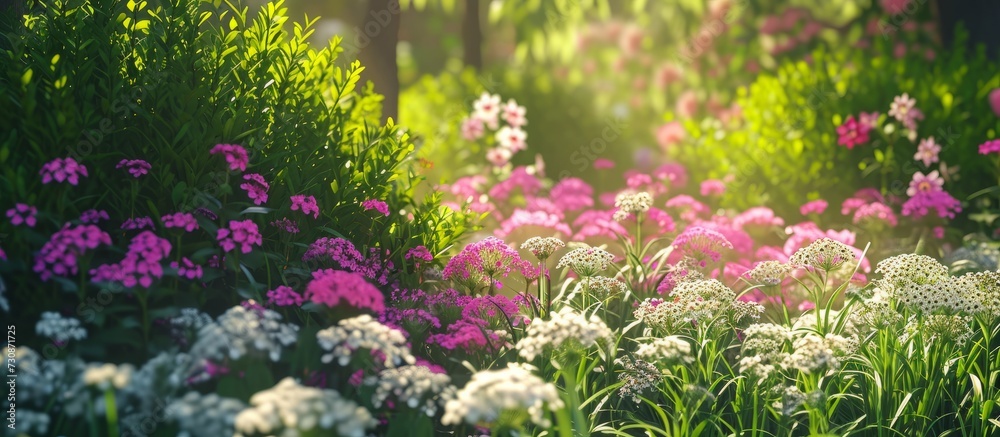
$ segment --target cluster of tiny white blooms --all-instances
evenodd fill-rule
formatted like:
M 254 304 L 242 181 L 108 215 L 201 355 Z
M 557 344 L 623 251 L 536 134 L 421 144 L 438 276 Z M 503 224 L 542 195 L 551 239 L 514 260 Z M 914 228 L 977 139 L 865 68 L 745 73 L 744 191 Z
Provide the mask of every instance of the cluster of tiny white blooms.
M 741 372 L 754 375 L 760 379 L 766 379 L 774 375 L 787 355 L 784 351 L 785 345 L 792 337 L 792 331 L 785 326 L 767 323 L 749 325 L 743 332 L 744 338 L 741 350 L 740 366 Z
M 857 340 L 840 336 L 835 334 L 827 334 L 823 336 L 810 332 L 797 338 L 793 342 L 792 352 L 784 358 L 783 366 L 787 369 L 795 369 L 805 373 L 813 373 L 825 370 L 839 368 L 842 358 L 851 354 L 857 349 Z
M 550 319 L 546 320 L 537 318 L 533 320 L 526 331 L 525 335 L 516 345 L 520 355 L 529 361 L 533 360 L 547 350 L 562 349 L 587 349 L 596 345 L 605 346 L 611 342 L 613 334 L 604 321 L 595 315 L 588 317 L 568 307 L 564 307 L 552 314 Z
M 981 312 L 992 319 L 1000 316 L 1000 272 L 996 271 L 985 271 L 964 274 L 962 277 L 969 285 L 972 299 L 980 303 L 982 307 Z
M 855 260 L 856 256 L 852 248 L 844 243 L 828 238 L 822 238 L 805 247 L 801 248 L 794 253 L 790 259 L 789 263 L 796 266 L 804 266 L 826 271 L 831 271 L 838 268 L 846 262 Z
M 925 255 L 909 254 L 903 254 L 887 258 L 877 264 L 875 272 L 882 275 L 880 285 L 891 295 L 896 287 L 900 287 L 908 283 L 919 284 L 931 284 L 939 282 L 948 278 L 948 268 L 933 258 Z
M 551 422 L 544 417 L 546 408 L 554 411 L 563 408 L 564 405 L 555 386 L 546 382 L 534 374 L 532 366 L 510 362 L 506 368 L 480 371 L 473 374 L 470 381 L 456 393 L 455 397 L 446 402 L 444 415 L 441 420 L 443 425 L 457 425 L 463 422 L 472 425 L 493 423 L 507 412 L 527 411 L 533 423 L 543 427 L 549 427 Z
M 683 281 L 677 285 L 666 300 L 648 299 L 641 303 L 634 313 L 635 317 L 641 320 L 651 327 L 669 331 L 688 325 L 693 321 L 701 323 L 710 323 L 716 319 L 726 317 L 730 323 L 737 323 L 747 318 L 758 318 L 763 312 L 763 307 L 756 303 L 735 300 L 735 292 L 716 279 Z
M 439 404 L 443 405 L 447 400 L 447 395 L 454 391 L 450 377 L 446 374 L 435 373 L 425 366 L 417 365 L 408 365 L 395 368 L 386 369 L 382 372 L 368 384 L 375 386 L 375 391 L 372 396 L 372 404 L 377 408 L 381 407 L 390 396 L 394 396 L 397 401 L 405 404 L 411 408 L 418 408 L 429 416 L 435 416 Z
M 578 275 L 582 277 L 590 277 L 608 268 L 609 264 L 614 260 L 614 255 L 600 248 L 587 247 L 574 249 L 564 255 L 557 264 L 557 268 L 569 267 Z
M 553 254 L 556 251 L 566 246 L 565 243 L 559 239 L 554 237 L 531 237 L 522 244 L 521 248 L 530 252 L 537 258 L 543 261 Z
M 810 311 L 802 314 L 794 320 L 792 330 L 816 330 L 820 327 L 821 318 L 832 324 L 838 323 L 841 317 L 841 311 L 829 309 L 821 312 L 815 311 Z M 843 332 L 853 334 L 857 332 L 857 328 L 854 323 L 851 313 L 848 313 L 843 327 Z
M 623 282 L 614 278 L 599 276 L 593 276 L 577 283 L 572 294 L 574 295 L 584 293 L 586 288 L 593 295 L 603 298 L 624 294 L 628 292 L 628 286 Z
M 806 402 L 806 397 L 797 386 L 791 385 L 793 386 L 779 386 L 774 388 L 780 400 L 775 401 L 772 405 L 775 410 L 780 411 L 783 416 L 790 416 L 794 414 L 802 404 Z
M 87 332 L 78 319 L 70 317 L 64 317 L 55 312 L 43 312 L 40 319 L 36 325 L 36 333 L 58 343 L 65 343 L 71 340 L 81 340 L 87 338 Z
M 191 351 L 191 355 L 203 359 L 210 359 L 218 361 L 228 358 L 236 360 L 254 351 L 265 353 L 273 362 L 280 358 L 283 348 L 294 344 L 297 339 L 298 325 L 281 323 L 282 318 L 280 314 L 274 311 L 265 309 L 248 309 L 241 306 L 234 306 L 218 317 L 216 321 L 201 328 L 198 333 L 198 337 Z
M 746 275 L 754 285 L 774 286 L 780 284 L 785 278 L 791 269 L 790 265 L 777 261 L 764 261 L 756 264 Z
M 214 393 L 203 395 L 196 391 L 190 391 L 180 398 L 170 403 L 165 412 L 167 419 L 178 424 L 179 430 L 178 437 L 209 437 L 233 435 L 235 418 L 239 413 L 247 408 L 246 404 L 237 399 L 221 397 Z
M 960 348 L 973 334 L 971 326 L 972 316 L 953 314 L 948 315 L 938 314 L 923 317 L 921 320 L 911 319 L 905 327 L 902 342 L 906 342 L 919 331 L 925 337 L 925 341 L 937 341 L 952 344 Z
M 128 384 L 122 389 L 117 392 L 121 400 L 117 406 L 120 421 L 122 429 L 136 429 L 141 430 L 144 426 L 148 428 L 148 419 L 162 413 L 163 405 L 163 399 L 175 397 L 188 389 L 188 378 L 191 374 L 190 370 L 199 364 L 189 354 L 162 352 L 141 366 L 131 377 Z
M 134 371 L 134 367 L 129 364 L 123 364 L 119 366 L 110 363 L 106 363 L 102 365 L 88 365 L 82 376 L 83 383 L 88 386 L 94 386 L 103 391 L 109 390 L 113 387 L 116 389 L 122 389 L 128 384 Z
M 213 321 L 212 317 L 206 313 L 200 311 L 196 308 L 185 308 L 180 310 L 180 314 L 170 319 L 171 328 L 175 333 L 180 334 L 186 337 L 191 334 L 195 334 L 204 327 L 212 323 Z
M 615 361 L 623 366 L 623 370 L 619 377 L 623 384 L 619 389 L 620 396 L 631 398 L 637 405 L 640 401 L 639 395 L 656 387 L 663 380 L 663 375 L 659 369 L 653 364 L 639 359 L 633 360 L 626 356 Z
M 615 198 L 615 207 L 617 208 L 613 216 L 614 221 L 623 221 L 627 219 L 629 215 L 635 214 L 636 215 L 647 212 L 653 204 L 653 198 L 648 192 L 631 192 L 627 191 L 618 194 Z
M 694 358 L 692 354 L 691 346 L 689 342 L 678 336 L 671 335 L 661 338 L 656 338 L 652 341 L 647 343 L 640 343 L 634 354 L 645 361 L 666 364 L 689 364 L 693 362 Z
M 383 324 L 366 314 L 347 319 L 342 319 L 337 326 L 322 330 L 317 333 L 317 340 L 320 347 L 329 352 L 321 356 L 322 363 L 329 363 L 336 358 L 338 363 L 343 366 L 349 363 L 355 351 L 362 349 L 381 352 L 385 356 L 384 367 L 395 367 L 405 364 L 415 364 L 415 359 L 407 345 L 407 341 L 402 332 Z
M 333 430 L 338 436 L 353 437 L 362 437 L 366 435 L 366 430 L 374 427 L 378 424 L 369 411 L 352 401 L 344 398 L 337 392 L 333 390 L 302 386 L 289 376 L 270 389 L 256 393 L 250 399 L 250 407 L 239 413 L 234 419 L 235 431 L 234 437 L 262 435 L 272 435 L 284 437 L 296 437 L 302 435 L 328 434 Z
M 17 435 L 23 435 L 27 436 L 34 435 L 46 435 L 51 421 L 50 417 L 47 413 L 34 411 L 23 408 L 16 408 L 16 425 Z
M 47 408 L 46 403 L 52 400 L 62 406 L 63 410 L 68 416 L 77 417 L 83 414 L 91 400 L 90 394 L 86 392 L 86 388 L 83 383 L 82 375 L 87 366 L 78 358 L 55 360 L 46 360 L 33 350 L 25 346 L 16 346 L 14 358 L 18 369 L 17 388 L 19 408 L 31 406 L 43 409 Z
M 896 311 L 884 295 L 880 293 L 876 293 L 872 298 L 863 300 L 853 308 L 848 319 L 853 325 L 870 329 L 882 329 L 894 326 L 902 320 L 902 316 Z
M 916 313 L 925 315 L 942 313 L 949 314 L 963 313 L 972 314 L 978 313 L 982 308 L 981 303 L 973 298 L 975 288 L 971 283 L 958 277 L 949 277 L 944 280 L 931 284 L 925 284 L 907 283 L 896 289 L 895 293 L 897 301 L 904 305 L 907 309 Z

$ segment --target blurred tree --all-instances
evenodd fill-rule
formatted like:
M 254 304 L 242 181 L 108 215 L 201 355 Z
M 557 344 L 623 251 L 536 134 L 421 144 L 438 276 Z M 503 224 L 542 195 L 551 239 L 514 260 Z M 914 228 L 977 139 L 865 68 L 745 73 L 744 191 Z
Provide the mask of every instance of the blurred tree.
M 402 18 L 399 0 L 369 0 L 367 10 L 361 21 L 360 31 L 364 33 L 362 40 L 363 44 L 359 57 L 366 68 L 362 75 L 363 79 L 372 81 L 375 86 L 375 92 L 384 95 L 383 108 L 383 121 L 389 118 L 398 119 L 398 111 L 399 83 L 396 53 L 399 35 L 400 23 Z

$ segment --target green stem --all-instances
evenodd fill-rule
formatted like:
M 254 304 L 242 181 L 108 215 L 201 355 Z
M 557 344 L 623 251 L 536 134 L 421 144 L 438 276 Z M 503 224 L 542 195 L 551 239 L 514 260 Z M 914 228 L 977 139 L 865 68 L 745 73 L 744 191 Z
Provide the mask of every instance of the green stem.
M 115 396 L 113 388 L 106 390 L 104 395 L 105 399 L 106 413 L 106 418 L 108 426 L 108 433 L 109 437 L 116 437 L 120 435 L 118 429 L 118 421 Z

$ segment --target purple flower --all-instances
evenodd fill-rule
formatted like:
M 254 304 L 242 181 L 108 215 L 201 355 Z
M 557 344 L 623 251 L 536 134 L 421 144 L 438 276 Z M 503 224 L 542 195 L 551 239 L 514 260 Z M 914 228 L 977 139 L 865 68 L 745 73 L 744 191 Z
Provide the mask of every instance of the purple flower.
M 3 249 L 1 247 L 0 249 L 0 260 L 4 260 L 4 261 L 8 260 L 7 256 Z
M 246 220 L 238 221 L 234 220 L 229 222 L 228 227 L 218 229 L 217 234 L 217 239 L 220 245 L 227 253 L 235 249 L 239 245 L 241 252 L 245 254 L 249 253 L 253 250 L 252 245 L 262 246 L 262 237 L 256 224 L 251 220 Z
M 67 276 L 77 274 L 78 270 L 77 258 L 85 253 L 85 251 L 94 249 L 102 244 L 111 245 L 111 236 L 94 225 L 82 225 L 72 226 L 67 222 L 62 228 L 51 236 L 49 241 L 45 243 L 35 258 L 34 271 L 40 274 L 40 278 L 45 282 L 53 276 Z
M 129 218 L 121 225 L 120 229 L 127 230 L 132 230 L 153 229 L 154 225 L 152 220 L 149 216 L 145 217 Z
M 306 300 L 332 308 L 336 307 L 342 303 L 361 310 L 370 310 L 377 313 L 384 311 L 384 297 L 378 288 L 371 284 L 362 276 L 358 274 L 339 270 L 323 269 L 312 273 L 313 278 L 307 286 L 304 296 Z
M 433 261 L 433 256 L 425 246 L 421 245 L 414 248 L 409 249 L 406 254 L 404 258 L 408 260 L 413 259 L 416 261 L 422 261 L 426 263 Z
M 458 254 L 448 262 L 443 272 L 444 279 L 452 279 L 464 284 L 471 289 L 481 286 L 490 285 L 490 281 L 496 280 L 497 276 L 505 277 L 512 271 L 521 269 L 523 263 L 517 251 L 496 237 L 487 237 L 481 241 L 469 244 Z
M 138 178 L 148 173 L 152 166 L 144 160 L 138 159 L 131 160 L 123 159 L 116 165 L 116 169 L 125 168 L 134 178 Z
M 918 191 L 903 204 L 902 209 L 903 216 L 911 216 L 915 218 L 920 218 L 928 214 L 933 210 L 940 218 L 954 218 L 955 214 L 962 211 L 961 204 L 959 201 L 943 190 L 937 191 Z
M 138 285 L 144 288 L 148 288 L 152 285 L 154 278 L 161 278 L 163 274 L 162 261 L 168 257 L 172 247 L 171 243 L 167 240 L 159 237 L 152 231 L 146 230 L 134 237 L 131 241 L 124 259 L 119 264 L 102 265 L 90 271 L 93 282 L 112 281 L 121 282 L 124 287 L 131 288 Z
M 362 207 L 367 211 L 374 209 L 385 216 L 389 216 L 390 214 L 387 204 L 383 201 L 375 199 L 370 199 L 362 202 Z
M 45 164 L 44 164 L 39 174 L 42 176 L 42 183 L 47 184 L 53 181 L 60 182 L 68 181 L 72 185 L 77 186 L 81 176 L 88 176 L 87 168 L 72 158 L 57 158 Z
M 294 195 L 290 197 L 292 203 L 291 208 L 292 211 L 301 210 L 304 214 L 308 215 L 312 213 L 314 218 L 318 218 L 319 214 L 319 208 L 315 199 L 313 196 L 298 195 Z
M 283 218 L 271 222 L 270 225 L 276 227 L 281 230 L 286 232 L 292 234 L 298 233 L 300 231 L 295 222 L 292 221 L 287 218 Z
M 10 220 L 12 225 L 17 226 L 24 224 L 31 228 L 35 227 L 37 220 L 37 207 L 22 203 L 16 203 L 15 207 L 6 211 L 6 215 Z
M 980 154 L 985 155 L 996 153 L 1000 153 L 1000 139 L 995 139 L 993 140 L 987 141 L 980 145 L 978 149 Z
M 230 170 L 234 171 L 238 170 L 245 171 L 247 167 L 249 159 L 246 149 L 239 145 L 229 144 L 218 144 L 210 150 L 210 154 L 222 154 L 225 158 Z
M 161 220 L 166 229 L 175 228 L 182 229 L 187 232 L 191 232 L 199 228 L 197 221 L 193 214 L 189 213 L 178 212 L 173 214 L 164 215 Z
M 290 287 L 282 285 L 275 289 L 267 292 L 268 303 L 272 305 L 281 306 L 300 306 L 304 301 L 303 296 L 297 293 Z
M 90 209 L 82 213 L 80 217 L 80 221 L 85 224 L 96 224 L 103 220 L 108 220 L 109 216 L 107 212 L 103 210 Z
M 170 264 L 171 267 L 177 270 L 177 274 L 181 277 L 184 277 L 190 280 L 199 279 L 203 276 L 203 269 L 201 265 L 194 264 L 191 260 L 183 256 L 180 263 L 175 261 Z
M 257 205 L 262 205 L 267 201 L 268 197 L 267 191 L 269 190 L 269 185 L 262 175 L 255 173 L 246 174 L 242 177 L 246 181 L 239 186 L 247 192 L 249 198 Z

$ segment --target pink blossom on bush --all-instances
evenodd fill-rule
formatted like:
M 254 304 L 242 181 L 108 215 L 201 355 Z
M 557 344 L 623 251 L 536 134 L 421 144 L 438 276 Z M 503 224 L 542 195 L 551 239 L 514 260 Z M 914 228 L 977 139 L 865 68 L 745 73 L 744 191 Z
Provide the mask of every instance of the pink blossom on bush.
M 744 228 L 747 226 L 760 226 L 764 227 L 775 226 L 783 226 L 785 221 L 781 218 L 776 216 L 771 208 L 765 207 L 753 207 L 736 216 L 733 220 L 733 224 L 737 227 Z
M 121 226 L 120 229 L 125 230 L 132 230 L 153 229 L 154 224 L 151 218 L 147 216 L 147 217 L 128 218 Z
M 283 218 L 273 221 L 269 224 L 283 231 L 291 234 L 295 234 L 299 232 L 299 229 L 296 223 L 287 218 L 283 217 Z
M 800 212 L 802 215 L 817 214 L 821 214 L 825 211 L 828 206 L 828 202 L 821 199 L 816 199 L 818 200 L 811 201 L 804 204 L 800 207 Z
M 991 91 L 988 96 L 988 100 L 991 108 L 996 115 L 1000 118 L 1000 88 L 996 88 Z
M 911 216 L 916 219 L 926 216 L 933 210 L 940 218 L 954 218 L 955 214 L 962 211 L 961 204 L 959 201 L 943 190 L 937 191 L 919 191 L 912 195 L 902 206 L 902 212 L 904 216 Z
M 165 215 L 161 217 L 161 221 L 166 229 L 175 228 L 182 229 L 186 232 L 191 232 L 199 228 L 199 225 L 195 217 L 191 213 L 177 212 L 177 213 Z
M 844 215 L 850 215 L 854 213 L 854 211 L 868 203 L 865 199 L 854 197 L 850 197 L 852 198 L 845 199 L 842 204 L 841 213 Z
M 244 174 L 242 178 L 246 181 L 240 185 L 240 188 L 247 192 L 248 197 L 253 201 L 255 205 L 263 205 L 268 199 L 268 195 L 269 185 L 262 175 L 256 173 Z
M 447 280 L 456 280 L 471 288 L 490 285 L 490 278 L 494 280 L 500 277 L 506 277 L 510 272 L 520 269 L 523 263 L 518 252 L 500 239 L 495 237 L 487 237 L 480 241 L 469 244 L 447 263 L 443 271 L 443 277 Z
M 725 183 L 720 180 L 714 179 L 710 179 L 702 182 L 700 186 L 700 192 L 702 196 L 720 196 L 725 193 Z
M 699 215 L 709 212 L 708 206 L 696 200 L 692 197 L 688 195 L 678 195 L 668 200 L 665 204 L 667 208 L 674 208 L 681 211 L 680 215 L 681 219 L 690 222 L 696 220 Z
M 422 245 L 415 247 L 408 250 L 404 258 L 408 260 L 412 259 L 415 261 L 421 261 L 425 263 L 429 263 L 433 260 L 433 256 L 429 250 L 425 246 Z
M 853 115 L 849 115 L 843 123 L 836 128 L 838 136 L 838 144 L 846 147 L 852 150 L 855 146 L 866 143 L 870 140 L 868 135 L 870 128 L 865 125 L 858 122 Z
M 673 122 L 669 122 L 659 127 L 656 132 L 656 139 L 662 150 L 666 150 L 670 147 L 681 142 L 686 136 L 686 132 L 683 126 L 680 122 L 674 121 Z
M 427 339 L 427 344 L 436 345 L 448 350 L 457 350 L 469 353 L 497 351 L 506 342 L 497 333 L 475 323 L 463 319 L 451 324 L 445 333 L 430 335 Z
M 483 137 L 485 131 L 485 127 L 484 123 L 481 119 L 473 117 L 468 117 L 463 120 L 461 124 L 461 133 L 463 138 L 468 141 L 475 141 Z
M 93 282 L 112 281 L 120 282 L 124 287 L 131 288 L 138 285 L 144 288 L 149 288 L 152 284 L 154 279 L 162 278 L 163 270 L 161 262 L 169 256 L 172 246 L 168 240 L 161 238 L 151 231 L 146 230 L 140 233 L 132 239 L 125 257 L 120 263 L 102 265 L 90 271 Z M 194 269 L 196 273 L 200 269 Z
M 518 208 L 508 217 L 500 223 L 500 228 L 494 230 L 494 234 L 499 238 L 504 238 L 520 228 L 527 226 L 538 227 L 550 229 L 568 236 L 572 234 L 572 230 L 561 219 L 559 215 L 554 214 L 543 211 L 528 211 Z
M 218 154 L 222 154 L 226 161 L 230 170 L 235 171 L 245 171 L 249 162 L 249 158 L 246 149 L 239 145 L 231 144 L 218 144 L 212 148 L 209 153 L 213 155 Z
M 521 166 L 514 169 L 507 179 L 493 186 L 489 191 L 489 196 L 494 199 L 505 200 L 512 194 L 515 189 L 520 188 L 523 194 L 527 196 L 535 195 L 541 188 L 541 182 L 534 175 L 529 173 L 526 167 Z
M 860 207 L 854 212 L 853 223 L 858 224 L 864 222 L 868 222 L 879 221 L 889 225 L 890 227 L 894 227 L 898 224 L 897 219 L 892 209 L 884 204 L 877 202 L 873 202 Z
M 527 124 L 525 107 L 518 105 L 514 99 L 509 99 L 502 107 L 502 117 L 504 121 L 512 127 L 519 128 Z
M 184 277 L 190 280 L 199 279 L 203 276 L 203 269 L 201 265 L 198 265 L 186 257 L 182 257 L 181 262 L 174 261 L 170 263 L 171 267 L 177 270 L 177 274 L 181 277 Z
M 6 211 L 6 215 L 10 220 L 11 224 L 15 226 L 25 225 L 32 228 L 37 224 L 37 207 L 23 203 L 17 203 L 14 208 L 12 208 Z
M 918 147 L 916 154 L 914 155 L 914 159 L 923 162 L 924 165 L 929 167 L 931 164 L 939 161 L 938 155 L 941 150 L 941 146 L 936 143 L 933 137 L 929 137 L 920 141 Z
M 675 110 L 680 118 L 690 118 L 694 116 L 698 109 L 698 98 L 694 91 L 688 90 L 681 94 L 677 101 Z
M 81 214 L 80 219 L 81 223 L 88 224 L 96 224 L 103 220 L 107 220 L 110 218 L 107 212 L 103 210 L 90 209 L 85 211 Z
M 702 267 L 706 266 L 708 261 L 716 262 L 720 260 L 722 255 L 721 249 L 732 249 L 734 245 L 719 232 L 698 226 L 690 226 L 677 236 L 671 245 L 683 256 L 697 260 Z
M 672 217 L 666 212 L 654 207 L 650 207 L 646 214 L 646 222 L 656 224 L 658 233 L 662 234 L 676 231 L 676 225 Z
M 135 178 L 139 178 L 144 175 L 148 174 L 149 170 L 151 170 L 151 166 L 147 161 L 140 159 L 129 160 L 127 159 L 123 159 L 114 167 L 117 169 L 126 168 L 129 174 Z
M 384 297 L 379 289 L 367 281 L 364 277 L 359 274 L 340 270 L 326 269 L 313 272 L 313 279 L 307 284 L 303 299 L 332 308 L 345 304 L 357 309 L 368 310 L 379 313 L 385 310 Z
M 669 181 L 671 187 L 676 187 L 680 188 L 686 186 L 688 179 L 687 171 L 683 165 L 675 163 L 669 163 L 659 166 L 652 174 L 658 179 L 662 181 Z
M 619 235 L 627 235 L 628 231 L 618 222 L 613 219 L 614 210 L 588 210 L 583 212 L 573 221 L 572 226 L 577 231 L 572 238 L 574 240 L 584 240 L 590 237 L 604 237 L 612 239 L 616 239 Z
M 301 210 L 306 215 L 313 214 L 313 218 L 318 218 L 320 211 L 314 196 L 294 195 L 290 197 L 292 203 L 291 208 L 292 211 Z
M 87 168 L 83 165 L 78 163 L 75 159 L 70 157 L 66 158 L 57 158 L 43 165 L 42 169 L 39 173 L 42 177 L 42 183 L 47 184 L 53 181 L 60 182 L 68 181 L 72 185 L 76 186 L 79 182 L 79 178 L 88 176 Z
M 385 216 L 389 216 L 390 214 L 388 206 L 386 202 L 380 200 L 374 199 L 370 199 L 362 202 L 362 206 L 366 211 L 375 210 Z
M 92 250 L 103 244 L 110 245 L 111 241 L 110 235 L 94 225 L 82 225 L 72 226 L 67 222 L 63 228 L 53 234 L 36 255 L 33 269 L 44 282 L 55 276 L 66 276 L 78 274 L 78 257 L 83 255 L 88 250 Z
M 944 181 L 936 170 L 924 175 L 923 173 L 917 172 L 914 174 L 912 179 L 906 192 L 907 196 L 914 196 L 918 193 L 935 192 L 943 191 Z
M 985 155 L 997 153 L 1000 153 L 1000 139 L 995 139 L 993 140 L 987 141 L 980 145 L 978 149 L 979 154 Z
M 227 253 L 234 250 L 239 246 L 241 252 L 245 254 L 250 253 L 253 249 L 254 245 L 258 246 L 262 245 L 262 238 L 257 225 L 250 219 L 240 221 L 234 220 L 229 222 L 228 226 L 218 229 L 216 238 L 223 249 Z
M 907 129 L 916 130 L 916 121 L 924 119 L 923 113 L 915 107 L 916 101 L 905 93 L 900 96 L 895 97 L 890 107 L 889 115 L 895 118 L 903 124 Z

